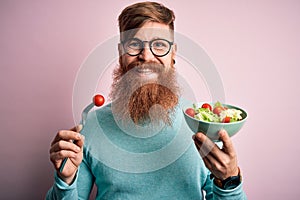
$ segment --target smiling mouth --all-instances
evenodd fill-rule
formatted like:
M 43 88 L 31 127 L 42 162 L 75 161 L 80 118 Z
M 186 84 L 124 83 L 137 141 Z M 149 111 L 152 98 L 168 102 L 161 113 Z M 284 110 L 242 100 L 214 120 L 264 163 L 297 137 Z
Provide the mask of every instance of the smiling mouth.
M 155 73 L 153 70 L 144 68 L 137 68 L 136 71 L 137 73 L 147 75 L 154 73 Z
M 149 79 L 157 79 L 158 77 L 158 73 L 155 71 L 151 69 L 147 68 L 137 68 L 135 71 L 138 76 L 142 78 Z

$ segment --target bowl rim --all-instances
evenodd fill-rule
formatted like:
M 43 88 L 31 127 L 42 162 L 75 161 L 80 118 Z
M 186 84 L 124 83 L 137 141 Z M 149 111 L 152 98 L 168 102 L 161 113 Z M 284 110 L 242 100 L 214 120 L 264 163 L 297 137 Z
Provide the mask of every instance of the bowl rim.
M 186 105 L 182 106 L 182 110 L 185 116 L 189 117 L 190 118 L 195 121 L 207 124 L 216 125 L 230 125 L 242 123 L 246 121 L 248 117 L 248 112 L 244 109 L 239 107 L 232 104 L 224 103 L 222 103 L 223 106 L 234 107 L 234 108 L 242 111 L 246 116 L 240 120 L 235 122 L 226 123 L 220 122 L 213 122 L 203 121 L 190 116 L 187 114 L 186 114 L 185 110 L 189 108 L 192 108 L 192 106 L 190 106 Z M 212 102 L 197 102 L 193 104 L 196 104 L 198 106 L 199 104 L 208 103 L 211 105 L 215 104 Z

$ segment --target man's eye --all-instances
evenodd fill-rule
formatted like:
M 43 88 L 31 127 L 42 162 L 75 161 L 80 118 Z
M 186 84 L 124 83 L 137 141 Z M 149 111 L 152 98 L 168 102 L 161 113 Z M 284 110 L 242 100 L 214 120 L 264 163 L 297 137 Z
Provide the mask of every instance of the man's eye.
M 128 45 L 128 47 L 136 49 L 141 48 L 141 44 L 138 42 L 130 42 Z
M 153 42 L 152 46 L 155 48 L 163 48 L 167 47 L 167 46 L 166 42 L 156 41 L 157 42 Z

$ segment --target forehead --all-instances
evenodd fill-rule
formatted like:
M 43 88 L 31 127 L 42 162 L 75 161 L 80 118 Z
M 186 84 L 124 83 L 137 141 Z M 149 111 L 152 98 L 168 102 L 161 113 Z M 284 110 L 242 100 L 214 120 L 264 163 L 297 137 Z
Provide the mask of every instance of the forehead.
M 142 40 L 146 40 L 146 41 L 154 39 L 159 38 L 170 40 L 172 40 L 173 36 L 173 32 L 169 27 L 168 25 L 163 24 L 155 22 L 147 22 L 140 28 L 138 30 L 134 36 L 136 38 L 138 38 Z

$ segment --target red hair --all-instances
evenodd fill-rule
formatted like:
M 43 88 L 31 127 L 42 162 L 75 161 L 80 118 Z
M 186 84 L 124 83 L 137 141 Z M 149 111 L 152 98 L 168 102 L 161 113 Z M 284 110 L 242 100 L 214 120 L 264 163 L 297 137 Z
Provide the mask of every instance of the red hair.
M 119 27 L 120 33 L 123 33 L 130 30 L 135 29 L 142 27 L 145 23 L 150 21 L 152 22 L 156 22 L 164 24 L 169 26 L 171 30 L 174 30 L 174 24 L 175 16 L 173 11 L 161 4 L 156 2 L 140 2 L 142 3 L 137 3 L 129 6 L 124 9 L 121 13 L 118 18 L 119 23 Z

